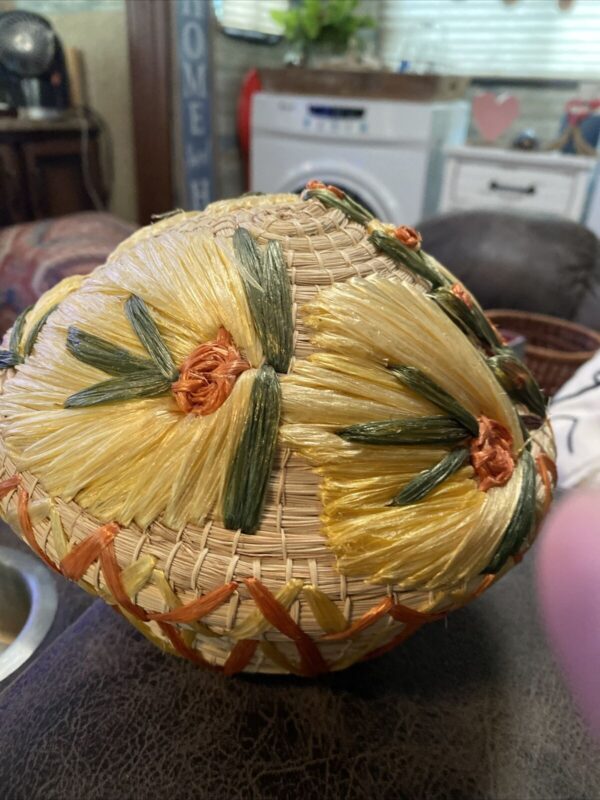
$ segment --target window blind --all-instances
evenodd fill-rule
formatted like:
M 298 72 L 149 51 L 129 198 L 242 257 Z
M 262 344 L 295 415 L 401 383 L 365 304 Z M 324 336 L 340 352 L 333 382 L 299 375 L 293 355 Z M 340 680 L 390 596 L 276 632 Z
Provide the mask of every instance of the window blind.
M 225 28 L 233 30 L 266 34 L 271 35 L 278 35 L 282 33 L 282 28 L 274 22 L 270 13 L 275 10 L 287 10 L 289 6 L 288 0 L 213 0 L 215 11 L 220 24 Z
M 395 70 L 399 68 L 482 76 L 500 76 L 600 80 L 600 2 L 596 0 L 576 0 L 568 10 L 560 10 L 557 0 L 518 0 L 509 4 L 499 0 L 381 0 L 380 19 L 382 42 L 382 57 L 387 66 Z

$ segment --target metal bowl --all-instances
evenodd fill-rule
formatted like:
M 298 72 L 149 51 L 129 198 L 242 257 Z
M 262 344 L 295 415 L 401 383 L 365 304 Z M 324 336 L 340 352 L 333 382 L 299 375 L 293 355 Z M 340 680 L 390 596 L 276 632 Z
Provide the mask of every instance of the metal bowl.
M 0 547 L 0 682 L 6 679 L 29 659 L 40 645 L 51 626 L 55 616 L 57 607 L 57 593 L 53 579 L 45 567 L 32 556 L 7 547 Z

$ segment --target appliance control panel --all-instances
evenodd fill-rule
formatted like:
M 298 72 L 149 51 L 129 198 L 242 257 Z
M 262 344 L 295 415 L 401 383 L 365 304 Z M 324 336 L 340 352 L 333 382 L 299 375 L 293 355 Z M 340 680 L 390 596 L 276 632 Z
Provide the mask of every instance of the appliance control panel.
M 377 141 L 395 143 L 401 140 L 422 143 L 429 138 L 432 127 L 432 120 L 440 104 L 338 97 L 291 95 L 267 92 L 258 92 L 253 96 L 252 107 L 253 131 L 299 137 L 305 140 L 314 138 L 363 142 Z
M 369 134 L 369 120 L 368 109 L 359 105 L 336 105 L 320 103 L 307 103 L 304 108 L 304 115 L 302 125 L 304 131 L 313 131 L 317 133 L 338 135 L 339 134 L 354 135 Z

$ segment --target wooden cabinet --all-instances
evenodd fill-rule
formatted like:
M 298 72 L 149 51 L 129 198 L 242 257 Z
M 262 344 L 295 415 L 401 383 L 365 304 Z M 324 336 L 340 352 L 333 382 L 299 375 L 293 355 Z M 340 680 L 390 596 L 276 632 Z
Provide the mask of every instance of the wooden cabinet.
M 0 224 L 7 224 L 25 221 L 30 218 L 26 198 L 26 194 L 23 190 L 25 179 L 25 174 L 21 160 L 16 149 L 9 144 L 0 143 Z
M 49 122 L 7 119 L 0 119 L 0 225 L 8 225 L 30 220 L 47 218 L 102 207 L 106 199 L 102 178 L 97 127 L 82 128 L 88 122 L 75 120 Z

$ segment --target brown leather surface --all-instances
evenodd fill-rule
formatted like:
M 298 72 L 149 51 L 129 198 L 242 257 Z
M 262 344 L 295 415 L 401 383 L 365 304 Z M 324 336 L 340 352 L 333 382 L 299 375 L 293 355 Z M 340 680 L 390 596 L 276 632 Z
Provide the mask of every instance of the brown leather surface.
M 225 679 L 159 653 L 104 604 L 96 603 L 0 697 L 0 796 L 5 800 L 130 800 L 196 798 L 236 800 L 262 798 L 308 799 L 361 798 L 540 800 L 600 797 L 600 758 L 573 709 L 536 622 L 531 583 L 531 557 L 480 600 L 446 620 L 428 626 L 393 654 L 322 680 L 247 678 Z

